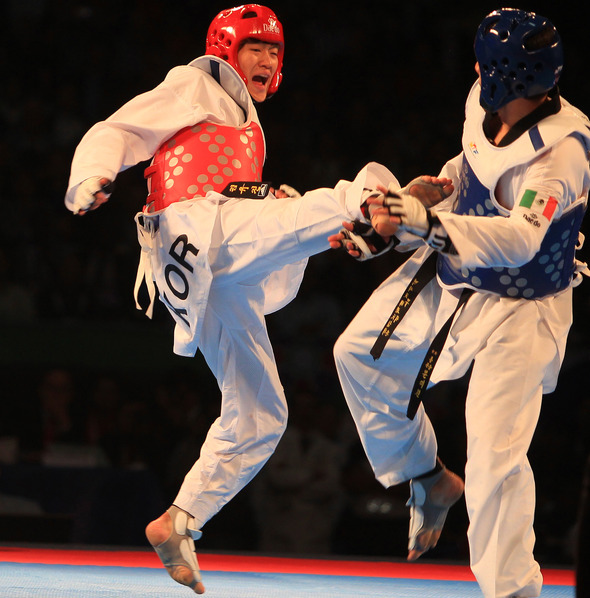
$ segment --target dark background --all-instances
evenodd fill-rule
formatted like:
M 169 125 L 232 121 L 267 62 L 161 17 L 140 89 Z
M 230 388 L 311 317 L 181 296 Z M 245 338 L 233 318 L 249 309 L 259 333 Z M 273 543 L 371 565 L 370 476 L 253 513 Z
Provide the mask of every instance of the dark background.
M 220 393 L 199 355 L 192 360 L 172 356 L 171 323 L 160 304 L 152 322 L 135 309 L 132 294 L 139 251 L 133 217 L 144 201 L 143 164 L 120 175 L 110 203 L 84 218 L 74 218 L 63 205 L 72 154 L 83 133 L 130 98 L 160 83 L 168 70 L 203 53 L 207 25 L 226 3 L 143 1 L 12 0 L 0 5 L 2 91 L 0 100 L 0 541 L 146 546 L 142 527 L 171 503 L 184 474 L 196 458 L 202 438 L 218 410 Z M 421 174 L 436 174 L 447 159 L 459 153 L 465 96 L 474 80 L 472 42 L 477 23 L 497 4 L 460 2 L 452 4 L 416 0 L 410 2 L 274 2 L 272 6 L 285 27 L 286 49 L 283 84 L 274 99 L 258 107 L 267 142 L 266 180 L 290 184 L 302 192 L 352 178 L 369 160 L 384 163 L 403 184 Z M 407 531 L 407 485 L 386 492 L 373 480 L 351 425 L 332 362 L 332 343 L 378 283 L 403 259 L 392 253 L 362 265 L 341 253 L 328 251 L 311 259 L 299 297 L 267 321 L 293 417 L 289 427 L 319 434 L 337 453 L 332 502 L 318 502 L 318 509 L 329 509 L 334 521 L 328 553 L 404 557 Z M 538 488 L 537 555 L 543 563 L 571 564 L 581 472 L 588 449 L 590 401 L 587 390 L 589 281 L 575 291 L 575 319 L 557 392 L 547 396 L 530 456 Z M 521 7 L 550 16 L 562 34 L 567 64 L 560 85 L 564 96 L 588 114 L 587 29 L 574 4 L 539 2 Z M 262 544 L 257 500 L 264 485 L 252 484 L 207 525 L 201 548 L 224 550 L 274 550 Z M 466 380 L 439 385 L 426 402 L 438 433 L 442 459 L 461 474 L 465 459 L 463 406 Z M 465 506 L 462 502 L 452 510 L 439 547 L 430 554 L 434 558 L 467 559 Z M 275 551 L 312 551 L 283 544 Z

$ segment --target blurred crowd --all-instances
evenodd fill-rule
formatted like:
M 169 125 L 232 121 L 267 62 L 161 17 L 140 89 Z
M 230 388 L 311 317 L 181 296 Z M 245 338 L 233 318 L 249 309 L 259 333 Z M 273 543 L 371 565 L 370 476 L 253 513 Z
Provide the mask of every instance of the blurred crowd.
M 117 344 L 117 324 L 144 321 L 131 299 L 139 250 L 132 216 L 144 203 L 143 165 L 120 174 L 110 204 L 82 218 L 74 218 L 62 205 L 73 151 L 86 130 L 135 95 L 158 84 L 170 68 L 202 54 L 207 24 L 226 4 L 151 0 L 131 2 L 64 0 L 8 0 L 0 6 L 1 55 L 0 134 L 0 334 L 7 329 L 34 343 L 44 325 L 59 323 L 84 330 L 90 321 L 109 327 Z M 464 98 L 473 81 L 472 34 L 483 15 L 473 9 L 451 13 L 439 3 L 420 1 L 386 9 L 367 2 L 341 10 L 341 3 L 272 3 L 286 30 L 287 51 L 281 92 L 259 110 L 267 141 L 266 179 L 305 190 L 351 178 L 370 159 L 384 163 L 404 183 L 420 174 L 436 174 L 445 161 L 459 152 Z M 334 340 L 374 287 L 404 258 L 391 254 L 362 265 L 335 251 L 312 257 L 298 299 L 267 319 L 292 416 L 279 448 L 257 480 L 211 522 L 202 541 L 203 547 L 325 554 L 403 555 L 407 531 L 406 486 L 386 491 L 374 481 L 359 444 L 337 382 L 331 351 Z M 131 489 L 122 507 L 123 478 L 108 477 L 109 490 L 91 508 L 107 510 L 112 525 L 86 529 L 69 538 L 90 543 L 143 544 L 141 525 L 172 500 L 183 476 L 197 456 L 201 442 L 219 407 L 216 384 L 200 360 L 183 360 L 177 369 L 141 371 L 143 346 L 138 346 L 135 370 L 105 369 L 97 359 L 81 367 L 78 360 L 51 363 L 51 345 L 43 364 L 29 362 L 26 353 L 0 361 L 0 513 L 43 514 L 52 510 L 33 488 L 19 493 L 17 466 L 40 468 L 149 473 L 148 486 L 137 485 L 145 498 L 136 527 L 121 535 L 114 524 L 117 509 L 139 510 Z M 552 562 L 570 562 L 580 475 L 589 448 L 590 402 L 584 374 L 588 364 L 587 324 L 590 305 L 590 280 L 576 290 L 576 318 L 558 390 L 547 398 L 531 453 L 538 489 L 538 556 Z M 426 404 L 439 433 L 442 460 L 460 472 L 464 463 L 463 382 L 438 387 Z M 466 558 L 464 504 L 453 509 L 436 557 Z M 588 77 L 574 77 L 580 58 L 566 45 L 566 81 L 576 81 L 572 100 L 588 112 Z M 170 326 L 165 313 L 156 310 L 154 331 Z M 64 487 L 64 501 L 77 502 Z

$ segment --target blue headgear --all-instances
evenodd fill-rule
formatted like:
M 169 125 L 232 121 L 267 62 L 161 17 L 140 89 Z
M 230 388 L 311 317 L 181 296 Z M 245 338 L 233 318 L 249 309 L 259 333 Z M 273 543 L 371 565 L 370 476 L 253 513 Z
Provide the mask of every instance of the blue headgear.
M 504 8 L 489 14 L 481 23 L 476 34 L 474 48 L 481 75 L 481 87 L 480 102 L 484 109 L 494 112 L 515 98 L 528 98 L 548 91 L 554 87 L 558 80 L 563 66 L 563 51 L 560 37 L 554 25 L 546 18 L 531 12 L 516 9 Z M 530 39 L 542 32 L 547 32 L 547 38 L 543 37 L 539 44 Z

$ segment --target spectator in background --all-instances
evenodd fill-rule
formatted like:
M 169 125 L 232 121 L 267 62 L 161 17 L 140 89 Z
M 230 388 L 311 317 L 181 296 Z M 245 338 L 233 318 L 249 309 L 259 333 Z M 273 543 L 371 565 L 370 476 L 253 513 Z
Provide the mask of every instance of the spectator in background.
M 24 323 L 29 323 L 36 319 L 37 313 L 34 294 L 25 285 L 20 283 L 16 277 L 12 275 L 8 253 L 0 245 L 0 323 L 16 325 L 21 325 Z
M 79 395 L 74 376 L 67 368 L 50 368 L 42 373 L 36 386 L 33 404 L 23 404 L 22 408 L 26 411 L 20 419 L 20 427 L 18 431 L 20 458 L 25 461 L 57 464 L 68 464 L 74 447 L 87 446 L 84 407 Z
M 328 408 L 322 408 L 321 399 L 304 390 L 294 393 L 290 406 L 290 422 L 275 452 L 254 484 L 254 502 L 258 516 L 260 531 L 259 549 L 266 552 L 309 554 L 327 554 L 331 552 L 334 527 L 341 511 L 343 490 L 340 483 L 344 454 L 344 445 L 324 433 L 326 428 L 339 429 L 339 417 Z

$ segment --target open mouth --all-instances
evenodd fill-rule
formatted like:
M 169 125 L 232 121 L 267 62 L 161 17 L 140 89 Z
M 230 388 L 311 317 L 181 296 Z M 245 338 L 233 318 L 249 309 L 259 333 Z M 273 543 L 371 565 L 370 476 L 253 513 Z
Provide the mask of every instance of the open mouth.
M 256 75 L 252 77 L 252 81 L 257 84 L 265 87 L 269 79 L 269 76 L 265 75 Z

